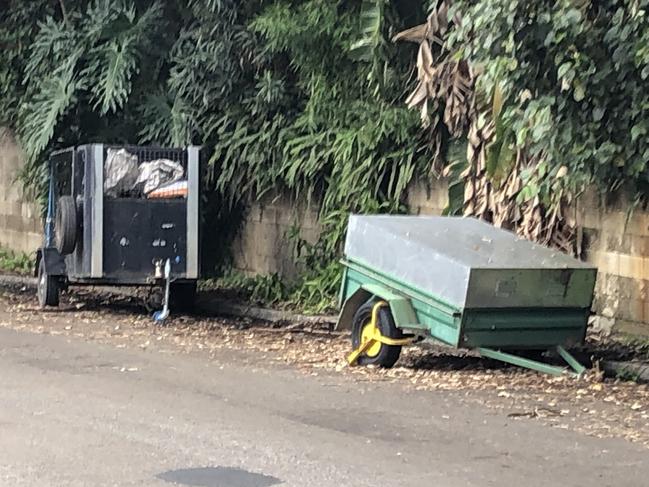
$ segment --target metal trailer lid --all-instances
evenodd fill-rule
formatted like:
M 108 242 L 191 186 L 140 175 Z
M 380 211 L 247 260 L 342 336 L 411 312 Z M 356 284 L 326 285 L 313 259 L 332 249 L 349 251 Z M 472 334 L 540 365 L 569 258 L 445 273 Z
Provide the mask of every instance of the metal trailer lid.
M 345 250 L 346 257 L 409 285 L 459 308 L 548 307 L 590 307 L 596 274 L 596 268 L 567 255 L 521 238 L 510 232 L 473 218 L 451 217 L 374 215 L 370 216 L 352 215 L 349 221 Z

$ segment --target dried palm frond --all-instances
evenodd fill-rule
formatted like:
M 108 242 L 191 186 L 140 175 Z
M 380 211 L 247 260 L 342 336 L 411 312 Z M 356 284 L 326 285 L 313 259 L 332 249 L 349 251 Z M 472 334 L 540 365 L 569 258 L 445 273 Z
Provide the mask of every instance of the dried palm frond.
M 568 200 L 558 195 L 548 207 L 537 198 L 520 203 L 517 198 L 524 186 L 521 176 L 523 169 L 536 167 L 542 158 L 529 159 L 523 149 L 515 148 L 504 140 L 498 140 L 496 125 L 504 104 L 504 96 L 498 85 L 493 91 L 491 107 L 478 107 L 475 90 L 476 72 L 466 60 L 458 60 L 444 49 L 443 37 L 449 30 L 448 14 L 449 0 L 441 0 L 431 12 L 426 23 L 404 30 L 393 37 L 393 41 L 407 41 L 419 44 L 416 64 L 417 72 L 417 85 L 406 99 L 407 107 L 420 111 L 423 126 L 428 130 L 431 147 L 436 156 L 433 162 L 433 174 L 439 174 L 441 138 L 438 123 L 442 121 L 452 138 L 467 137 L 467 169 L 461 174 L 464 184 L 464 199 L 463 214 L 492 222 L 496 226 L 513 230 L 523 237 L 575 254 L 575 223 L 565 218 Z M 488 170 L 491 154 L 497 145 L 498 149 L 495 162 L 499 164 L 498 179 Z M 459 24 L 460 18 L 456 15 L 452 21 Z

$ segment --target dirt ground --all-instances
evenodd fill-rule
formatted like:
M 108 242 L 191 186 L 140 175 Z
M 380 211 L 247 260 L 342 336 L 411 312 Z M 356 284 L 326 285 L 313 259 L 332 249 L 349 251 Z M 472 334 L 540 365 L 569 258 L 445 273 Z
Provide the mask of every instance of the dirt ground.
M 613 379 L 606 379 L 596 367 L 579 380 L 569 377 L 554 377 L 484 359 L 471 354 L 434 346 L 415 346 L 405 349 L 396 367 L 388 370 L 347 366 L 345 359 L 350 350 L 349 336 L 314 325 L 280 325 L 248 320 L 201 315 L 172 317 L 162 326 L 154 323 L 142 298 L 86 290 L 63 297 L 60 309 L 40 311 L 31 290 L 0 290 L 0 326 L 42 334 L 63 335 L 110 344 L 120 348 L 138 348 L 167 353 L 185 353 L 203 355 L 206 360 L 214 359 L 223 348 L 248 351 L 249 360 L 274 366 L 289 366 L 311 375 L 338 374 L 353 383 L 384 381 L 399 383 L 402 387 L 433 392 L 437 390 L 454 391 L 466 401 L 481 404 L 515 420 L 540 422 L 550 427 L 574 430 L 590 436 L 623 438 L 649 447 L 649 386 Z M 600 355 L 619 352 L 603 348 Z M 597 343 L 591 342 L 591 349 L 597 349 Z

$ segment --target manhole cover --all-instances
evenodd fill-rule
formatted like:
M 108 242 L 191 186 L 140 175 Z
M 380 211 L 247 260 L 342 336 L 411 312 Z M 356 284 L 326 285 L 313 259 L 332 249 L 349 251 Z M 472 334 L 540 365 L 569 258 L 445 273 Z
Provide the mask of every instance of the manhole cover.
M 235 468 L 223 467 L 209 467 L 205 468 L 194 468 L 169 471 L 158 475 L 159 479 L 176 484 L 195 487 L 268 487 L 282 483 L 279 479 Z

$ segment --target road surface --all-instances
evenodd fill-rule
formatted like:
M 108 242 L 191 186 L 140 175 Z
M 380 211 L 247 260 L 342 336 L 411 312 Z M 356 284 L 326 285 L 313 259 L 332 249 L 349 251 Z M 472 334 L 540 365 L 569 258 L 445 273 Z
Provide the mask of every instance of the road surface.
M 315 486 L 409 486 L 550 486 L 648 486 L 649 454 L 642 446 L 616 439 L 598 439 L 528 421 L 514 420 L 447 392 L 408 391 L 398 384 L 351 382 L 335 375 L 307 375 L 291 368 L 265 364 L 244 352 L 224 351 L 215 362 L 196 356 L 118 348 L 70 337 L 35 334 L 0 328 L 0 486 L 149 486 L 192 485 L 212 487 Z

